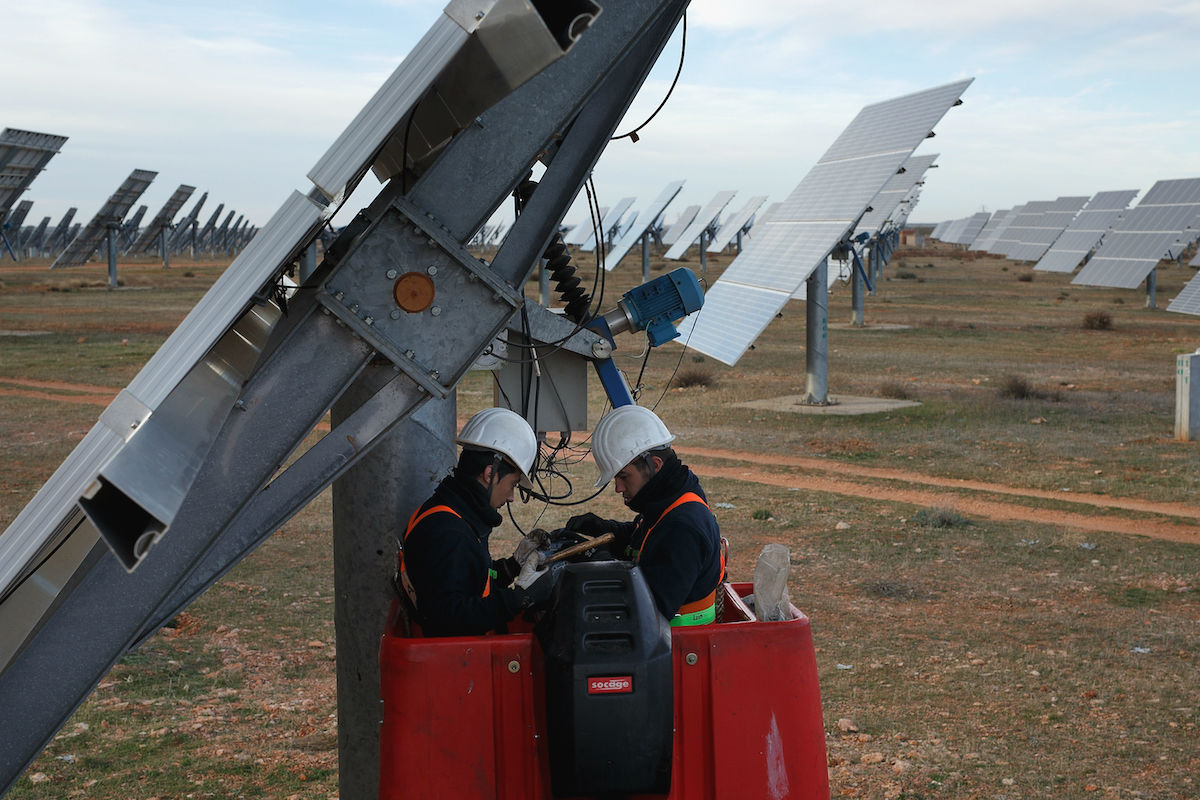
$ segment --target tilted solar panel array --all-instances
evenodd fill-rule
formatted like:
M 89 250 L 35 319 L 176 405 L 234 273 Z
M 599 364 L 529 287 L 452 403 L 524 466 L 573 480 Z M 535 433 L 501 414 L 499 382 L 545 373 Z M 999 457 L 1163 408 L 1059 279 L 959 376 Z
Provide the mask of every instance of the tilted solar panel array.
M 992 219 L 969 249 L 981 251 L 992 252 L 1000 238 L 1017 217 L 1024 211 L 1024 204 L 1005 211 L 999 211 L 994 214 Z
M 767 195 L 753 196 L 741 209 L 724 222 L 714 235 L 707 248 L 707 252 L 720 252 L 743 230 L 766 200 Z
M 1010 260 L 1037 261 L 1071 223 L 1088 200 L 1088 196 L 1074 196 L 1072 197 L 1060 197 L 1044 210 L 1042 215 L 1017 231 L 1018 244 L 1010 248 L 1007 255 Z M 1011 227 L 1008 235 L 1013 235 Z
M 1037 271 L 1071 273 L 1079 264 L 1098 244 L 1106 232 L 1112 227 L 1125 211 L 1138 190 L 1120 190 L 1097 193 L 1079 213 L 1033 268 Z
M 690 224 L 679 236 L 664 255 L 666 259 L 676 260 L 682 258 L 688 249 L 718 217 L 737 192 L 733 190 L 719 191 L 710 202 L 697 214 Z
M 738 256 L 707 294 L 704 309 L 681 322 L 680 332 L 690 347 L 733 365 L 841 240 L 852 231 L 874 199 L 953 105 L 974 79 L 967 79 L 864 107 L 768 221 L 756 225 L 755 245 Z
M 856 230 L 874 235 L 880 232 L 889 221 L 894 221 L 895 212 L 934 164 L 937 159 L 936 153 L 924 156 L 913 156 L 904 163 L 904 172 L 893 175 L 871 202 L 871 210 L 865 213 L 858 223 Z
M 87 262 L 103 240 L 110 226 L 120 223 L 131 208 L 157 175 L 154 171 L 135 169 L 88 224 L 79 233 L 64 252 L 60 254 L 51 266 L 53 268 L 81 265 Z
M 680 180 L 669 183 L 647 209 L 639 224 L 635 224 L 625 231 L 613 244 L 609 251 L 604 254 L 604 268 L 610 271 L 616 266 L 632 247 L 649 229 L 657 223 L 667 206 L 678 194 L 685 182 Z
M 1138 204 L 1117 221 L 1095 254 L 1073 280 L 1074 284 L 1120 288 L 1135 288 L 1144 281 L 1166 254 L 1185 236 L 1185 232 L 1200 229 L 1200 179 L 1159 180 Z

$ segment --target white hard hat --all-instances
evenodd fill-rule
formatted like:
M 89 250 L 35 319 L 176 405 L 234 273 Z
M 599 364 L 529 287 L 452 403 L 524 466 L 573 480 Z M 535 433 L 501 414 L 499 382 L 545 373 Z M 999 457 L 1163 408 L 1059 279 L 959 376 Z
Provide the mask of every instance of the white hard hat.
M 598 422 L 592 434 L 592 454 L 601 474 L 594 486 L 598 488 L 609 482 L 615 474 L 635 459 L 649 451 L 667 447 L 675 438 L 656 414 L 650 409 L 634 405 L 627 405 L 613 409 Z
M 538 451 L 537 438 L 528 422 L 520 415 L 508 409 L 495 407 L 478 412 L 465 424 L 456 439 L 456 443 L 466 447 L 495 451 L 505 456 L 521 473 L 523 486 L 530 487 L 529 477 Z

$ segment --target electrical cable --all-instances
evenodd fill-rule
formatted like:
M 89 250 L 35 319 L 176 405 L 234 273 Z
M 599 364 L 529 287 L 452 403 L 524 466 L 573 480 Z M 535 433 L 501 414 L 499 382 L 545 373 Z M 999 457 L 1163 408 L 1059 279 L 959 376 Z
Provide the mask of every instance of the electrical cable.
M 638 132 L 647 126 L 658 114 L 663 108 L 671 97 L 679 79 L 683 68 L 686 52 L 687 16 L 685 11 L 681 23 L 682 30 L 680 58 L 676 73 L 666 95 L 651 115 L 643 122 L 632 130 L 626 133 L 610 137 L 610 141 L 615 141 L 624 138 L 630 138 L 633 143 L 639 142 Z

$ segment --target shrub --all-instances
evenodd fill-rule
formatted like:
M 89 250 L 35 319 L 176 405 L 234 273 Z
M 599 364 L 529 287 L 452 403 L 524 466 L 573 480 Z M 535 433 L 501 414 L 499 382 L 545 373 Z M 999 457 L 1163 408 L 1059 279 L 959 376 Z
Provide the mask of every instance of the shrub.
M 913 272 L 909 271 L 900 271 L 896 273 L 896 278 L 900 280 L 913 280 L 917 279 L 917 275 Z
M 672 383 L 678 388 L 685 388 L 697 386 L 706 387 L 711 385 L 715 382 L 713 376 L 709 371 L 701 369 L 685 369 L 677 373 Z
M 885 398 L 901 400 L 907 400 L 912 399 L 912 394 L 909 385 L 898 381 L 889 381 L 881 385 L 878 390 L 880 395 Z
M 935 507 L 928 509 L 924 509 L 918 512 L 913 516 L 912 521 L 929 528 L 947 528 L 964 527 L 970 525 L 970 520 L 952 509 L 943 507 Z
M 1083 321 L 1083 327 L 1087 330 L 1111 330 L 1113 326 L 1111 315 L 1104 311 L 1094 311 L 1086 314 Z
M 1025 377 L 1013 374 L 1008 374 L 1002 379 L 997 390 L 1001 397 L 1022 400 L 1029 399 L 1035 396 L 1035 391 L 1032 385 Z
M 772 516 L 771 512 L 766 509 L 755 509 L 751 515 L 753 520 L 763 521 L 770 520 Z
M 1050 400 L 1056 402 L 1061 402 L 1065 396 L 1059 391 L 1048 392 L 1037 388 L 1025 377 L 1013 374 L 1008 374 L 1000 382 L 996 391 L 1002 398 L 1020 400 Z

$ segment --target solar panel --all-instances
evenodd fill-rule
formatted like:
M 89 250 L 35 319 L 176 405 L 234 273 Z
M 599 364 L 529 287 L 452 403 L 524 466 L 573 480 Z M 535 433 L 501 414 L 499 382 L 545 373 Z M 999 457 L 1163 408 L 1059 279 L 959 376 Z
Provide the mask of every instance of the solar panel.
M 174 192 L 150 223 L 141 233 L 139 237 L 130 248 L 130 252 L 135 254 L 144 252 L 154 245 L 163 230 L 169 228 L 176 215 L 196 188 L 182 183 Z
M 578 247 L 594 235 L 594 225 L 590 214 L 583 221 L 570 229 L 563 237 L 564 243 Z M 607 205 L 599 208 L 599 217 L 602 219 L 607 215 L 608 209 Z
M 679 236 L 664 255 L 666 259 L 677 260 L 683 257 L 687 251 L 715 221 L 737 192 L 733 190 L 725 190 L 717 193 L 703 209 L 697 213 L 690 224 Z
M 1200 179 L 1175 179 L 1159 181 L 1149 190 L 1140 203 L 1117 221 L 1093 256 L 1073 280 L 1073 284 L 1122 288 L 1135 288 L 1143 282 L 1161 260 L 1190 229 L 1192 236 L 1200 226 Z
M 978 249 L 996 253 L 995 247 L 1007 230 L 1024 211 L 1024 204 L 1005 212 L 992 232 L 986 235 L 981 234 L 978 240 L 981 245 Z
M 788 301 L 789 293 L 719 280 L 706 291 L 704 307 L 700 311 L 684 319 L 677 327 L 680 334 L 678 340 L 687 347 L 709 355 L 727 364 L 734 364 L 749 345 L 740 342 L 753 342 Z
M 173 251 L 181 249 L 192 232 L 193 227 L 197 221 L 199 214 L 207 199 L 209 193 L 205 192 L 200 197 L 191 211 L 177 225 L 169 240 L 169 248 Z
M 643 223 L 630 226 L 613 244 L 609 250 L 605 253 L 604 264 L 605 269 L 611 271 L 650 228 L 657 224 L 667 206 L 678 194 L 685 182 L 680 180 L 669 183 L 647 209 L 641 218 Z
M 716 253 L 720 252 L 750 223 L 751 219 L 766 200 L 766 195 L 752 197 L 737 213 L 731 216 L 717 231 L 708 245 L 707 251 Z
M 607 238 L 618 225 L 636 198 L 632 197 L 624 197 L 609 212 L 604 215 L 600 228 L 602 235 Z M 582 245 L 580 249 L 586 251 L 595 250 L 596 242 L 594 232 Z
M 1022 242 L 1022 237 L 1027 230 L 1035 226 L 1043 215 L 1053 206 L 1053 201 L 1030 201 L 1024 205 L 1000 234 L 990 250 L 994 254 L 1006 255 Z
M 1011 209 L 1003 209 L 992 213 L 990 218 L 974 241 L 969 246 L 969 250 L 986 250 L 985 245 L 995 241 L 996 230 L 999 228 L 1003 221 L 1007 219 L 1011 213 Z
M 1168 311 L 1200 316 L 1200 276 L 1192 278 L 1183 288 L 1179 294 L 1167 306 Z M 1192 262 L 1195 266 L 1200 260 L 1200 254 Z
M 701 206 L 697 204 L 688 206 L 681 212 L 679 216 L 663 234 L 661 240 L 664 245 L 671 246 L 678 240 L 681 235 L 690 225 L 700 211 Z
M 805 281 L 862 217 L 872 201 L 932 130 L 974 79 L 969 79 L 865 106 L 767 222 L 755 225 L 763 234 L 732 263 L 713 288 L 730 283 L 757 288 L 756 304 L 748 308 L 725 307 L 738 302 L 748 293 L 728 290 L 706 296 L 705 310 L 713 303 L 712 314 L 695 321 L 692 347 L 732 366 L 791 296 L 803 293 Z M 724 331 L 711 328 L 736 315 L 746 317 L 739 328 Z
M 966 219 L 963 229 L 959 234 L 954 241 L 955 243 L 968 246 L 973 243 L 992 216 L 989 212 L 979 212 Z
M 1007 257 L 1012 260 L 1037 261 L 1069 225 L 1089 199 L 1085 196 L 1059 197 L 1048 205 L 1038 217 L 1019 228 L 1015 222 L 1010 228 L 1007 235 L 1018 240 L 1018 244 L 1008 249 Z
M 129 210 L 157 175 L 154 171 L 135 169 L 131 173 L 100 210 L 75 238 L 64 252 L 52 263 L 51 268 L 56 268 L 81 265 L 87 262 L 99 246 L 111 226 L 119 225 Z
M 873 236 L 883 229 L 886 223 L 893 220 L 893 216 L 897 209 L 922 179 L 926 171 L 931 168 L 939 154 L 911 156 L 903 165 L 903 171 L 893 176 L 871 202 L 871 210 L 864 214 L 856 229 L 860 232 L 868 232 Z
M 1040 271 L 1070 273 L 1097 245 L 1108 230 L 1122 215 L 1138 190 L 1120 190 L 1097 193 L 1079 213 L 1037 263 L 1033 269 Z
M 1193 258 L 1189 264 L 1191 266 L 1200 267 L 1200 250 L 1198 250 L 1196 254 Z
M 52 158 L 58 153 L 68 137 L 9 128 L 5 128 L 0 134 L 0 220 L 4 219 L 5 215 Z

